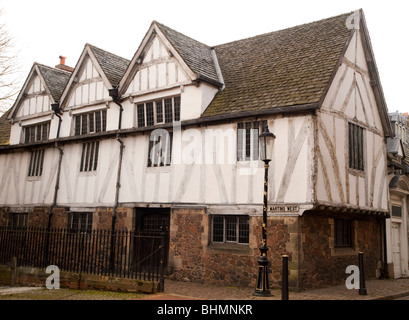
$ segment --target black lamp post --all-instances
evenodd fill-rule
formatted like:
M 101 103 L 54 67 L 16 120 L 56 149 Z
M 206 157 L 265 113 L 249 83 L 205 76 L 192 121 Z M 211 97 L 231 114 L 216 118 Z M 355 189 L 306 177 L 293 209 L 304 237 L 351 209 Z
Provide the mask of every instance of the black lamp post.
M 257 284 L 254 295 L 259 296 L 271 296 L 268 278 L 267 240 L 266 228 L 267 224 L 267 213 L 268 181 L 268 175 L 269 163 L 271 159 L 274 138 L 275 139 L 275 135 L 268 130 L 268 126 L 265 126 L 262 132 L 259 137 L 260 153 L 261 160 L 264 162 L 264 187 L 263 210 L 262 238 L 262 243 L 260 249 L 260 256 L 258 260 L 259 267 L 258 271 Z

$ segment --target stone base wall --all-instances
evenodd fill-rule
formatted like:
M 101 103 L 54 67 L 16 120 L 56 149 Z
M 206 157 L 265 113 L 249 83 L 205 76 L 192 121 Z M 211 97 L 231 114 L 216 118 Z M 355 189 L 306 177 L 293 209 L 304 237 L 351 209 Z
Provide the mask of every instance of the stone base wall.
M 260 252 L 262 216 L 250 216 L 250 230 L 249 245 L 229 244 L 217 244 L 211 242 L 211 217 L 204 210 L 190 209 L 172 209 L 170 230 L 169 269 L 170 278 L 182 281 L 189 281 L 219 285 L 255 287 L 257 278 L 258 266 L 258 259 Z M 268 217 L 267 244 L 269 248 L 268 256 L 270 263 L 270 270 L 272 271 L 269 275 L 271 287 L 278 287 L 281 281 L 282 255 L 286 254 L 291 256 L 294 262 L 298 260 L 297 218 L 281 218 Z M 290 272 L 290 281 L 293 286 L 297 283 L 293 280 L 297 273 L 292 263 L 291 267 L 295 270 Z
M 78 290 L 102 290 L 111 291 L 153 293 L 158 292 L 159 287 L 159 283 L 154 281 L 145 281 L 132 279 L 93 275 L 71 273 L 60 271 L 60 287 Z M 4 266 L 0 265 L 0 285 L 7 286 L 46 286 L 46 280 L 51 274 L 46 273 L 45 269 L 29 268 L 18 267 L 14 269 L 8 266 Z
M 348 276 L 345 271 L 349 265 L 359 265 L 358 252 L 364 252 L 364 270 L 366 279 L 373 279 L 379 277 L 382 257 L 382 238 L 381 234 L 382 223 L 381 219 L 374 217 L 356 218 L 353 223 L 354 234 L 355 240 L 354 247 L 346 249 L 334 247 L 334 218 L 326 216 L 321 216 L 313 214 L 306 214 L 300 218 L 302 227 L 302 235 L 303 259 L 300 263 L 299 268 L 299 289 L 306 289 L 320 288 L 328 286 L 343 284 Z
M 355 239 L 354 248 L 338 249 L 334 247 L 334 218 L 320 213 L 316 214 L 311 213 L 300 217 L 268 217 L 267 234 L 268 257 L 270 265 L 269 283 L 272 288 L 280 288 L 282 279 L 282 255 L 289 255 L 289 284 L 291 289 L 299 291 L 307 289 L 320 288 L 344 283 L 347 276 L 345 272 L 348 265 L 358 265 L 358 251 L 364 251 L 364 257 L 365 277 L 369 279 L 379 277 L 382 255 L 381 247 L 382 239 L 381 233 L 382 219 L 374 217 L 360 217 L 353 220 Z M 262 216 L 250 216 L 250 242 L 248 246 L 243 246 L 231 244 L 215 244 L 210 241 L 211 217 L 202 210 L 184 209 L 173 209 L 171 216 L 170 244 L 169 257 L 169 270 L 170 278 L 183 281 L 189 281 L 219 285 L 255 287 L 258 267 L 259 246 L 261 242 L 261 234 Z
M 28 227 L 36 227 L 47 228 L 50 214 L 51 210 L 51 228 L 68 228 L 69 216 L 70 207 L 59 207 L 59 206 L 52 208 L 46 206 L 44 207 L 34 207 L 29 210 L 27 224 Z M 112 226 L 112 214 L 113 210 L 112 207 L 100 207 L 93 209 L 93 228 L 110 230 Z M 116 212 L 117 217 L 116 219 L 115 228 L 118 230 L 126 229 L 131 230 L 133 227 L 133 208 L 119 207 Z M 10 212 L 14 212 L 8 207 L 0 207 L 0 226 L 9 226 L 9 216 Z
M 350 265 L 358 265 L 358 251 L 364 251 L 365 278 L 374 278 L 379 277 L 382 257 L 382 218 L 371 216 L 352 216 L 355 241 L 353 248 L 344 249 L 334 248 L 334 216 L 324 212 L 306 212 L 301 217 L 268 216 L 267 233 L 268 258 L 270 265 L 269 283 L 272 288 L 281 288 L 282 255 L 289 255 L 289 284 L 291 289 L 296 290 L 319 288 L 344 283 L 347 276 L 345 270 Z M 171 279 L 219 285 L 255 287 L 258 269 L 258 258 L 260 253 L 262 217 L 250 215 L 249 245 L 229 243 L 220 244 L 211 242 L 211 216 L 205 207 L 175 207 L 171 209 L 170 220 L 168 262 L 168 275 Z M 93 228 L 102 229 L 112 229 L 112 208 L 101 207 L 95 209 L 93 217 Z M 117 209 L 116 229 L 134 230 L 134 208 L 121 207 Z M 27 218 L 29 226 L 47 226 L 50 208 L 46 207 L 34 207 Z M 69 207 L 54 207 L 51 227 L 56 228 L 67 228 Z M 0 208 L 0 223 L 7 225 L 8 208 Z

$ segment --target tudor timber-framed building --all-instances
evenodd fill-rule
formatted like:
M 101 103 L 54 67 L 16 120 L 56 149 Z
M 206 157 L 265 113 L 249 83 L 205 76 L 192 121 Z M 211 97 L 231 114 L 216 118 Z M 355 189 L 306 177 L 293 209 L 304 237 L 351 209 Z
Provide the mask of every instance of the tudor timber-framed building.
M 269 175 L 267 242 L 272 271 L 270 284 L 279 285 L 282 254 L 290 256 L 290 282 L 293 287 L 303 289 L 343 283 L 347 265 L 357 264 L 357 251 L 365 251 L 365 270 L 368 278 L 382 274 L 384 247 L 384 222 L 389 213 L 387 174 L 386 140 L 391 134 L 391 127 L 363 13 L 359 11 L 352 28 L 347 23 L 352 13 L 221 45 L 210 47 L 154 21 L 147 32 L 132 60 L 127 60 L 87 44 L 72 73 L 35 64 L 7 118 L 11 123 L 9 145 L 0 147 L 0 224 L 9 223 L 61 227 L 69 225 L 133 229 L 154 228 L 163 223 L 169 226 L 168 273 L 173 279 L 244 286 L 255 286 L 262 223 L 263 165 L 258 156 L 258 134 L 265 124 L 276 136 Z

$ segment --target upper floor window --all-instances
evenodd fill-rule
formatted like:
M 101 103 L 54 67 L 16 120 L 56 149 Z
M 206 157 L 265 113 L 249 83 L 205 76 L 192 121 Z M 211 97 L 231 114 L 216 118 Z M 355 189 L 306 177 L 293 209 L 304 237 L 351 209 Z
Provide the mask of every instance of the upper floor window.
M 75 129 L 74 131 L 75 135 L 82 135 L 94 133 L 102 132 L 106 131 L 107 119 L 107 110 L 99 110 L 74 116 L 74 123 Z
M 45 123 L 35 125 L 27 126 L 23 128 L 24 132 L 24 143 L 31 143 L 41 141 L 45 141 L 49 139 L 49 137 L 50 121 Z
M 242 123 L 238 123 L 237 128 L 238 128 L 237 137 L 237 160 L 240 161 L 259 160 L 259 133 L 262 132 L 263 127 L 267 126 L 267 120 L 262 121 L 246 122 Z
M 42 175 L 43 168 L 44 158 L 45 149 L 40 149 L 38 150 L 34 150 L 31 152 L 29 165 L 28 176 L 31 177 L 38 177 Z
M 171 123 L 175 121 L 180 121 L 180 117 L 181 99 L 179 95 L 175 97 L 169 98 L 138 104 L 136 106 L 136 121 L 137 127 L 145 127 L 163 123 Z
M 155 167 L 170 166 L 171 164 L 172 145 L 173 133 L 161 129 L 157 129 L 151 133 L 150 138 L 149 144 L 148 163 L 148 167 Z
M 349 168 L 357 170 L 364 171 L 364 129 L 361 127 L 351 123 L 349 123 Z
M 96 171 L 97 169 L 98 162 L 99 148 L 99 141 L 94 141 L 92 142 L 87 142 L 83 143 L 82 148 L 81 160 L 80 167 L 80 172 L 85 172 Z

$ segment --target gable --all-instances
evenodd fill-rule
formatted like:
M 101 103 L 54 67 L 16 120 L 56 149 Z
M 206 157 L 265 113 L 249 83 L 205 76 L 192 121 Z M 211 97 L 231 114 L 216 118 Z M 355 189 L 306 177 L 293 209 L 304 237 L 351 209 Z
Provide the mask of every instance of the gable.
M 23 98 L 21 102 L 21 106 L 18 111 L 16 115 L 18 117 L 22 117 L 28 115 L 32 115 L 38 113 L 46 112 L 51 110 L 50 98 L 45 89 L 44 83 L 36 73 L 31 80 Z
M 379 131 L 384 135 L 384 131 L 388 132 L 384 125 L 385 121 L 389 121 L 389 119 L 382 119 L 383 115 L 381 111 L 383 107 L 380 103 L 375 94 L 373 84 L 374 78 L 367 63 L 363 41 L 363 34 L 356 29 L 343 56 L 337 71 L 321 107 L 321 109 L 342 114 L 348 119 L 352 119 L 357 122 Z
M 207 83 L 217 88 L 221 88 L 223 85 L 220 74 L 217 71 L 217 60 L 214 55 L 214 49 L 208 46 L 154 21 L 144 38 L 127 69 L 120 83 L 120 95 L 128 95 L 145 93 L 153 90 L 164 89 L 179 85 L 202 81 Z
M 74 108 L 105 101 L 109 98 L 108 88 L 101 74 L 95 66 L 90 56 L 86 55 L 83 59 L 81 64 L 78 69 L 72 82 L 67 98 L 68 103 L 63 107 Z
M 52 112 L 51 104 L 59 100 L 71 73 L 36 63 L 35 62 L 7 118 L 15 120 L 24 118 L 31 118 L 36 116 L 48 114 Z
M 47 92 L 45 84 L 42 78 L 36 69 L 32 74 L 27 84 L 23 90 L 23 92 L 16 103 L 17 103 L 16 108 L 14 111 L 13 118 L 21 118 L 43 113 L 51 110 L 52 96 Z
M 156 34 L 147 44 L 145 49 L 142 55 L 143 59 L 139 63 L 137 71 L 129 85 L 125 95 L 135 95 L 157 90 L 164 89 L 176 86 L 190 83 L 192 80 L 175 57 L 171 53 L 168 48 L 160 38 Z

